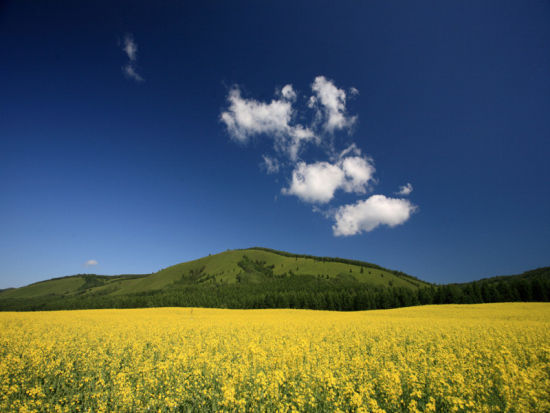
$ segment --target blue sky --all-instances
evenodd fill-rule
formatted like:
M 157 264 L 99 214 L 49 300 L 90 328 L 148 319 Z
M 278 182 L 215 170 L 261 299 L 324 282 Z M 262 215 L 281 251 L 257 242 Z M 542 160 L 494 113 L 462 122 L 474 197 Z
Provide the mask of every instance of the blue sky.
M 139 2 L 7 1 L 0 8 L 0 288 L 19 286 L 50 277 L 84 272 L 108 274 L 153 272 L 170 265 L 228 249 L 263 246 L 295 252 L 361 259 L 439 283 L 465 281 L 498 274 L 510 274 L 550 264 L 550 4 L 544 1 L 368 2 Z M 413 192 L 397 194 L 409 182 Z

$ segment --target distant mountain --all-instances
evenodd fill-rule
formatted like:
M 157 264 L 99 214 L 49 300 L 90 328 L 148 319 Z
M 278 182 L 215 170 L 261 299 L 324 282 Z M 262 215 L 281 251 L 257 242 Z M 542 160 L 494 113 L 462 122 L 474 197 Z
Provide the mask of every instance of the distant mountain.
M 383 268 L 371 263 L 340 258 L 301 255 L 259 247 L 246 249 L 230 250 L 196 260 L 175 265 L 151 274 L 141 274 L 110 276 L 91 274 L 79 274 L 38 282 L 24 287 L 0 290 L 0 310 L 42 310 L 92 308 L 119 308 L 165 306 L 189 306 L 239 308 L 304 308 L 342 310 L 353 310 L 396 307 L 431 303 L 500 301 L 545 300 L 546 292 L 550 287 L 550 267 L 531 271 L 520 275 L 491 278 L 472 283 L 436 286 L 404 273 Z M 545 293 L 533 295 L 533 288 Z

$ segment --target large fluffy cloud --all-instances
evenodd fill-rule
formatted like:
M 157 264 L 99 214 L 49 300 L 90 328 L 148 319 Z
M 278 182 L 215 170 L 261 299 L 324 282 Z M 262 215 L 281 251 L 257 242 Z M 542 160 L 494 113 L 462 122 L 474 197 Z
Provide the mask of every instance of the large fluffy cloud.
M 243 99 L 239 88 L 233 88 L 230 92 L 227 99 L 230 104 L 228 110 L 221 114 L 221 120 L 225 123 L 230 136 L 239 141 L 244 142 L 251 136 L 257 134 L 283 134 L 289 132 L 292 113 L 292 104 L 290 100 L 283 99 L 279 100 L 273 100 L 269 103 L 260 102 L 253 99 Z
M 231 137 L 240 142 L 246 142 L 248 138 L 254 135 L 266 134 L 274 138 L 276 148 L 286 153 L 292 160 L 296 160 L 301 147 L 304 142 L 317 139 L 312 130 L 299 124 L 292 124 L 294 113 L 293 105 L 296 95 L 291 85 L 285 85 L 280 92 L 280 99 L 273 99 L 269 104 L 252 99 L 242 98 L 240 89 L 236 87 L 231 90 L 228 96 L 229 108 L 221 114 L 221 120 L 226 126 Z
M 336 163 L 322 162 L 318 162 L 307 164 L 304 162 L 299 162 L 293 171 L 290 186 L 283 189 L 283 193 L 289 195 L 295 195 L 305 202 L 318 203 L 326 203 L 332 200 L 336 191 L 341 189 L 349 193 L 357 193 L 361 194 L 366 192 L 368 185 L 373 179 L 375 169 L 369 158 L 358 156 L 350 156 L 339 159 Z
M 340 167 L 344 171 L 346 178 L 345 182 L 343 184 L 343 189 L 347 192 L 352 192 L 362 194 L 366 192 L 367 186 L 374 178 L 375 169 L 372 161 L 368 158 L 357 156 L 350 156 L 342 159 L 339 163 Z
M 312 85 L 312 90 L 315 95 L 310 98 L 309 106 L 318 108 L 319 117 L 324 117 L 323 126 L 325 130 L 332 133 L 336 130 L 348 128 L 352 126 L 356 120 L 355 116 L 349 117 L 346 113 L 346 92 L 342 89 L 337 88 L 334 83 L 323 76 L 317 76 Z M 352 87 L 352 94 L 357 94 L 358 90 Z
M 325 203 L 330 201 L 333 197 L 336 190 L 340 187 L 345 180 L 345 174 L 339 166 L 331 164 L 327 162 L 318 162 L 311 164 L 307 164 L 304 162 L 299 162 L 292 173 L 292 180 L 289 188 L 284 188 L 283 193 L 290 195 L 295 195 L 304 201 L 309 202 Z
M 332 228 L 335 236 L 348 236 L 371 231 L 380 225 L 386 225 L 390 227 L 394 227 L 407 221 L 416 208 L 415 206 L 405 199 L 395 198 L 389 198 L 383 195 L 373 195 L 367 199 L 358 201 L 354 204 L 345 205 L 338 208 L 334 215 L 335 223 Z

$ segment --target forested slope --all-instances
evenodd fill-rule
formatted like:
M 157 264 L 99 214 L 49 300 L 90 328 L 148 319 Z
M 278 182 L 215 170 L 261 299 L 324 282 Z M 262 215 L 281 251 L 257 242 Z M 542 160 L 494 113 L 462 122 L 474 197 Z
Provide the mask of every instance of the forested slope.
M 0 310 L 49 310 L 62 309 L 156 307 L 169 306 L 235 308 L 301 308 L 345 311 L 399 307 L 423 304 L 474 303 L 516 301 L 550 301 L 550 266 L 511 276 L 499 276 L 462 284 L 433 285 L 398 271 L 392 271 L 370 263 L 347 259 L 294 254 L 257 247 L 243 250 L 233 250 L 172 266 L 152 274 L 109 276 L 86 274 L 58 278 L 29 285 L 25 287 L 0 291 Z

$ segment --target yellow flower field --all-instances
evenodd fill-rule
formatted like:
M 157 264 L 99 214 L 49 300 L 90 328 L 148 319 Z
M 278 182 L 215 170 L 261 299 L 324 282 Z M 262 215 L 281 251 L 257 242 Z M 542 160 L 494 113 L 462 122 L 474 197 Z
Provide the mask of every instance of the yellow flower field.
M 500 304 L 431 306 L 349 313 L 300 310 L 234 310 L 177 308 L 67 311 L 24 313 L 0 313 L 0 411 L 86 412 L 117 411 L 140 412 L 155 411 L 341 411 L 350 412 L 440 411 L 467 412 L 471 411 L 550 412 L 550 303 L 511 303 Z

